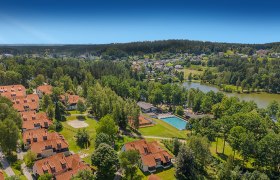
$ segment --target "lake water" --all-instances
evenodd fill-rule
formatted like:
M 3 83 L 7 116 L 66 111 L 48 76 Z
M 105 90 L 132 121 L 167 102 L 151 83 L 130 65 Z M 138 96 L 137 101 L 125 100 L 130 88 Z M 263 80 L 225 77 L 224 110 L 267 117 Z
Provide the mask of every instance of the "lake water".
M 162 118 L 160 119 L 167 123 L 180 130 L 181 130 L 185 129 L 187 122 L 180 118 L 175 116 L 170 117 Z
M 240 100 L 249 101 L 253 101 L 261 108 L 266 108 L 271 101 L 275 100 L 279 102 L 280 104 L 280 94 L 276 94 L 262 93 L 252 93 L 248 94 L 244 93 L 245 94 L 233 93 L 227 93 L 219 90 L 217 87 L 209 85 L 202 84 L 194 82 L 186 82 L 182 85 L 187 89 L 194 88 L 198 88 L 205 93 L 206 93 L 212 90 L 212 91 L 217 92 L 222 92 L 227 95 L 227 96 L 232 97 L 234 96 L 239 98 Z

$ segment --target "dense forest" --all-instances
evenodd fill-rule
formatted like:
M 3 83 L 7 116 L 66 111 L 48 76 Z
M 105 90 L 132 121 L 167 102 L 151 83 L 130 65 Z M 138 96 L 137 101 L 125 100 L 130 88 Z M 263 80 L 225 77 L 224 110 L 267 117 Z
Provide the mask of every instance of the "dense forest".
M 253 57 L 250 59 L 246 59 L 238 57 L 232 57 L 230 58 L 211 58 L 207 63 L 207 67 L 216 67 L 217 72 L 210 69 L 206 70 L 202 76 L 202 81 L 207 82 L 220 86 L 223 84 L 230 84 L 237 87 L 240 87 L 240 92 L 245 90 L 249 92 L 250 91 L 258 91 L 262 89 L 267 92 L 275 93 L 280 92 L 280 59 L 272 59 L 264 58 L 260 61 L 257 57 Z M 230 89 L 226 90 L 224 91 L 232 91 Z
M 124 57 L 130 55 L 140 55 L 159 52 L 183 53 L 204 54 L 202 53 L 208 54 L 222 52 L 224 52 L 230 49 L 234 50 L 241 53 L 248 53 L 252 50 L 267 49 L 271 49 L 275 52 L 280 52 L 280 43 L 258 44 L 241 44 L 227 43 L 205 42 L 200 41 L 180 40 L 166 40 L 164 41 L 147 41 L 143 42 L 123 43 L 119 43 L 99 45 L 52 45 L 16 46 L 11 45 L 7 46 L 0 46 L 0 54 L 4 53 L 8 53 L 16 55 L 25 54 L 43 54 L 47 53 L 68 54 L 73 56 L 77 56 L 81 54 L 88 53 L 99 56 L 102 55 L 112 55 L 119 58 Z

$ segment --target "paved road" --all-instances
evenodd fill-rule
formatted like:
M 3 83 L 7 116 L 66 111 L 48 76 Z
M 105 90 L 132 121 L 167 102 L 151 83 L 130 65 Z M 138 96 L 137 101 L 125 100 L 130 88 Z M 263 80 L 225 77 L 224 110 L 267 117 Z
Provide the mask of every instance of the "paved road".
M 9 176 L 14 176 L 15 174 L 10 166 L 9 162 L 7 160 L 4 156 L 0 148 L 0 161 L 3 167 L 3 169 L 7 175 L 7 176 L 11 177 Z
M 32 176 L 25 164 L 26 163 L 22 163 L 21 166 L 21 170 L 22 168 L 23 173 L 28 180 L 33 180 Z

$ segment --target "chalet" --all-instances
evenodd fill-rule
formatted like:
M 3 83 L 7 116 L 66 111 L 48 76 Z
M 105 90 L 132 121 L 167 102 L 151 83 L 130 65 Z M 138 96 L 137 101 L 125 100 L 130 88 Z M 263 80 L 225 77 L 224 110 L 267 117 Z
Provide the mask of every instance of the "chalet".
M 38 111 L 39 109 L 39 98 L 37 94 L 30 94 L 23 97 L 16 97 L 12 99 L 13 105 L 13 106 L 18 112 L 31 111 Z
M 12 99 L 16 98 L 17 97 L 22 97 L 26 96 L 26 88 L 22 85 L 12 85 L 8 86 L 0 86 L 0 95 L 5 97 L 11 100 Z
M 26 149 L 26 150 L 30 148 L 31 144 L 39 142 L 42 142 L 50 140 L 63 139 L 63 136 L 56 132 L 48 132 L 48 130 L 46 129 L 32 129 L 34 130 L 29 130 L 22 133 L 23 145 L 24 143 L 24 149 Z
M 157 108 L 153 106 L 153 105 L 149 103 L 143 102 L 139 101 L 141 102 L 138 102 L 137 104 L 141 109 L 142 112 L 147 113 L 154 112 L 158 109 Z
M 38 159 L 45 158 L 62 152 L 66 155 L 70 154 L 69 153 L 68 144 L 65 140 L 62 135 L 58 138 L 60 139 L 52 139 L 39 142 L 35 142 L 31 143 L 30 148 L 31 152 L 35 153 L 36 154 Z
M 46 113 L 44 112 L 37 113 L 36 111 L 28 111 L 26 112 L 22 112 L 20 113 L 22 117 L 22 128 L 23 132 L 27 130 L 38 129 L 42 128 L 46 128 L 47 129 L 51 124 L 52 126 L 52 121 L 48 118 Z
M 73 176 L 80 171 L 86 169 L 90 170 L 90 167 L 84 163 L 81 159 L 77 154 L 66 156 L 66 155 L 62 153 L 58 153 L 58 154 L 51 156 L 47 158 L 36 161 L 33 166 L 33 173 L 35 177 L 39 177 L 39 176 L 47 173 L 53 175 L 54 179 L 59 180 L 70 180 L 72 176 Z
M 38 86 L 36 89 L 36 93 L 37 93 L 40 99 L 41 97 L 42 99 L 43 95 L 50 95 L 52 92 L 52 86 L 50 85 L 40 85 L 42 86 Z
M 151 119 L 146 117 L 142 115 L 139 115 L 138 119 L 139 121 L 139 127 L 143 127 L 152 126 L 154 125 L 152 120 Z M 129 127 L 135 128 L 135 126 L 134 122 L 130 116 L 128 119 L 128 124 L 131 126 Z
M 173 158 L 167 151 L 160 147 L 160 146 L 156 141 L 147 143 L 146 140 L 142 139 L 142 140 L 135 141 L 133 142 L 127 143 L 122 147 L 122 151 L 136 150 L 139 152 L 141 159 L 140 168 L 141 168 L 143 172 L 155 172 L 157 168 L 167 168 L 171 166 L 172 164 L 171 159 Z
M 73 110 L 77 109 L 77 104 L 80 98 L 78 95 L 74 95 L 66 94 L 65 95 L 61 95 L 60 97 L 62 102 L 66 107 L 67 110 Z

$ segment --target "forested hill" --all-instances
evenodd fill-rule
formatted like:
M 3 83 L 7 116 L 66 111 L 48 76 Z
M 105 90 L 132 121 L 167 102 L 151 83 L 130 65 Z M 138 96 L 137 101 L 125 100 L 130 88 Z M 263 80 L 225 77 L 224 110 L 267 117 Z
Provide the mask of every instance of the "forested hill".
M 224 52 L 230 49 L 243 54 L 249 54 L 257 50 L 263 49 L 267 49 L 276 52 L 280 52 L 280 43 L 256 44 L 246 44 L 228 43 L 206 42 L 201 41 L 179 40 L 164 40 L 160 41 L 153 41 L 137 42 L 125 43 L 85 45 L 0 45 L 0 54 L 6 53 L 15 55 L 26 54 L 40 54 L 47 53 L 66 54 L 74 56 L 86 53 L 89 53 L 93 55 L 102 55 L 102 53 L 111 54 L 118 54 L 119 56 L 132 55 L 140 55 L 148 53 L 164 52 L 177 53 L 209 54 L 211 53 Z

